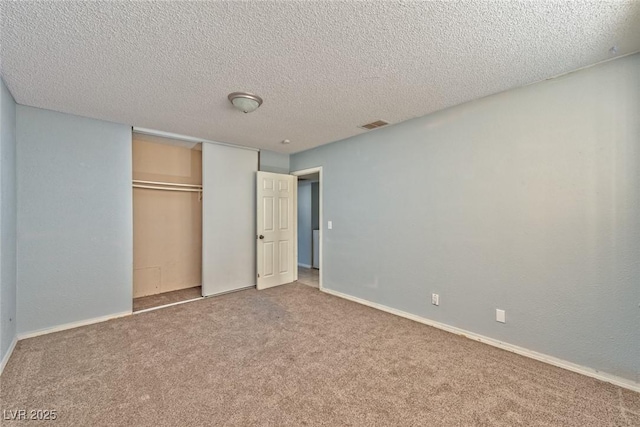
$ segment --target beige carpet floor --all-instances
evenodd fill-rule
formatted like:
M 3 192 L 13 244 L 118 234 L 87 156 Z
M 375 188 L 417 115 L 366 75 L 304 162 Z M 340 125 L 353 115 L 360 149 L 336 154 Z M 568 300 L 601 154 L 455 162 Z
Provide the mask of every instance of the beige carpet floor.
M 319 288 L 319 270 L 314 268 L 307 268 L 298 266 L 298 282 L 307 285 L 317 288 Z
M 640 394 L 319 292 L 307 285 L 293 284 L 262 291 L 250 290 L 202 300 L 106 322 L 20 341 L 0 380 L 0 410 L 56 409 L 59 419 L 42 425 L 72 426 L 512 426 L 516 425 L 557 426 L 640 426 Z M 2 426 L 34 425 L 38 423 L 2 421 Z
M 202 295 L 201 286 L 162 293 L 133 299 L 133 310 L 134 312 L 150 308 L 157 307 L 177 302 L 185 301 L 201 297 Z

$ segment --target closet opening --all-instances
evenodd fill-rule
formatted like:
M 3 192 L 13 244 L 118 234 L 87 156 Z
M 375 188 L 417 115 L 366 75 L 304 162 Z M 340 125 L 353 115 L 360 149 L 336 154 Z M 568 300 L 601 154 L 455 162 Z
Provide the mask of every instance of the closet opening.
M 202 298 L 202 144 L 141 133 L 133 132 L 132 142 L 133 212 L 133 312 L 139 312 Z
M 321 167 L 292 173 L 298 178 L 297 195 L 297 245 L 298 251 L 297 282 L 317 288 L 321 287 L 320 283 L 321 265 L 321 197 Z

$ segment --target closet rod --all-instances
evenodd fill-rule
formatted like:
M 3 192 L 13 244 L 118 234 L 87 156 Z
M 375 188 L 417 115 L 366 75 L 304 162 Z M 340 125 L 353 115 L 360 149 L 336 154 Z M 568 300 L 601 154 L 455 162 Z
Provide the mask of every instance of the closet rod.
M 170 186 L 183 187 L 202 188 L 202 185 L 198 184 L 184 184 L 165 182 L 148 181 L 138 180 L 133 180 L 134 185 L 135 184 L 148 184 L 159 185 Z
M 173 191 L 192 192 L 196 192 L 201 193 L 203 189 L 197 188 L 175 188 L 169 187 L 151 186 L 145 185 L 133 184 L 133 188 L 141 188 L 145 189 L 164 190 Z

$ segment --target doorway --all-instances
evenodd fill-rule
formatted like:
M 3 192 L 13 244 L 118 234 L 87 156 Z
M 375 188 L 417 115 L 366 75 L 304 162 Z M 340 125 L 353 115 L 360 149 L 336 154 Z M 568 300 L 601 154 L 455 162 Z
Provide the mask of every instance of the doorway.
M 322 167 L 293 172 L 292 174 L 298 178 L 297 203 L 297 246 L 298 250 L 297 277 L 298 282 L 316 288 L 322 288 L 322 199 Z
M 134 132 L 132 137 L 133 213 L 134 256 L 133 275 L 133 312 L 139 312 L 202 298 L 202 144 Z

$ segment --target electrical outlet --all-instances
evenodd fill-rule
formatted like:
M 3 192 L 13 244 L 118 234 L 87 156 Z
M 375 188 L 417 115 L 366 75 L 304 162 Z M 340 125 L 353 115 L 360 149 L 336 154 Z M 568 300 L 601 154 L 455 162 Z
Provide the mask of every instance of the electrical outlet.
M 332 221 L 328 221 L 327 227 L 330 231 L 332 228 Z
M 439 306 L 439 294 L 432 293 L 432 297 L 431 301 L 433 305 Z
M 497 309 L 496 310 L 496 321 L 502 323 L 506 323 L 506 314 L 505 310 Z

